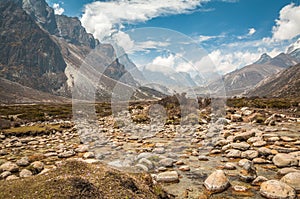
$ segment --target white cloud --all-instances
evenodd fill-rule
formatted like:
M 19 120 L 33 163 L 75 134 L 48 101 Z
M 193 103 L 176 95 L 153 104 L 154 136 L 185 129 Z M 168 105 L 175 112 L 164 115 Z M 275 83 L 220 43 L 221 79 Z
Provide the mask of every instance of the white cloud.
M 207 2 L 209 0 L 193 0 L 189 1 L 181 0 L 118 0 L 114 1 L 99 2 L 101 1 L 94 2 L 85 6 L 84 13 L 81 19 L 82 23 L 87 30 L 87 31 L 92 33 L 95 37 L 101 40 L 115 32 L 123 27 L 123 24 L 133 24 L 139 22 L 144 22 L 153 18 L 164 15 L 170 15 L 177 14 L 186 13 L 190 12 L 194 10 L 203 2 Z
M 276 40 L 288 40 L 293 38 L 300 34 L 300 6 L 295 6 L 295 4 L 289 4 L 281 9 L 279 19 L 276 20 L 276 26 L 273 27 L 273 38 Z
M 64 8 L 61 7 L 60 4 L 56 3 L 53 4 L 54 13 L 58 15 L 62 15 L 64 12 L 65 11 Z
M 195 39 L 197 43 L 198 41 L 199 43 L 214 39 L 226 37 L 224 36 L 226 35 L 222 34 L 220 35 L 213 36 L 201 35 L 199 36 Z
M 248 34 L 250 36 L 252 36 L 256 31 L 256 29 L 254 28 L 250 28 Z

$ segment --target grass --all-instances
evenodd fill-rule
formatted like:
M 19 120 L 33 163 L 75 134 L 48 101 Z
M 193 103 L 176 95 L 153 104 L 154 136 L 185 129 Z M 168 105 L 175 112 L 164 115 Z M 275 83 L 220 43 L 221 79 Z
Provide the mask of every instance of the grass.
M 34 135 L 41 134 L 49 132 L 52 132 L 52 130 L 61 131 L 61 125 L 57 124 L 58 125 L 42 125 L 26 126 L 16 127 L 8 129 L 3 130 L 2 132 L 4 135 L 15 136 L 21 136 Z
M 151 177 L 147 174 L 133 174 L 123 173 L 100 164 L 88 164 L 76 161 L 67 161 L 64 165 L 55 170 L 48 172 L 47 175 L 39 175 L 19 180 L 5 181 L 0 181 L 0 198 L 29 198 L 75 198 L 93 198 L 106 199 L 121 198 L 150 199 L 166 199 L 170 198 L 159 185 L 154 185 L 151 180 Z

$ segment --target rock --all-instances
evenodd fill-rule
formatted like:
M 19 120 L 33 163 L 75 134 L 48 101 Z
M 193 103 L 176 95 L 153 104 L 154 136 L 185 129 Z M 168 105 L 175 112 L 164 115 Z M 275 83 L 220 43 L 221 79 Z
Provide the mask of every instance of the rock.
M 298 170 L 294 168 L 283 168 L 279 170 L 278 170 L 277 174 L 280 175 L 284 175 L 294 172 L 300 172 L 300 170 Z
M 229 181 L 224 172 L 225 171 L 219 170 L 218 170 L 214 172 L 205 180 L 204 185 L 208 191 L 215 192 L 221 192 L 227 189 L 230 185 Z
M 233 190 L 237 192 L 244 192 L 248 190 L 248 188 L 243 186 L 238 185 L 234 185 L 236 186 L 233 186 Z
M 190 171 L 190 167 L 186 165 L 182 165 L 184 166 L 180 166 L 179 169 L 179 170 L 184 171 Z
M 96 157 L 95 156 L 94 152 L 86 152 L 83 156 L 83 158 L 87 159 L 91 159 Z
M 297 139 L 286 136 L 282 136 L 280 137 L 281 139 L 282 140 L 286 142 L 292 142 L 297 141 L 295 140 Z
M 179 176 L 177 172 L 175 171 L 165 171 L 167 172 L 159 173 L 156 178 L 157 182 L 163 182 L 168 183 L 175 182 L 179 182 Z
M 143 158 L 139 160 L 139 164 L 142 164 L 146 166 L 149 170 L 154 169 L 154 164 L 149 160 L 145 158 Z
M 248 131 L 250 132 L 246 132 L 240 133 L 234 136 L 233 140 L 234 142 L 237 141 L 246 141 L 250 138 L 254 136 L 255 136 L 255 131 Z
M 243 120 L 242 116 L 239 114 L 235 114 L 231 115 L 231 121 L 234 122 L 242 122 Z
M 44 163 L 43 163 L 39 161 L 36 161 L 30 164 L 30 170 L 34 173 L 32 174 L 37 174 L 41 172 L 44 168 Z
M 12 173 L 9 171 L 4 171 L 4 172 L 0 174 L 0 179 L 4 179 L 11 175 Z
M 233 149 L 241 150 L 244 151 L 249 149 L 250 147 L 250 145 L 249 144 L 245 142 L 240 142 L 242 143 L 232 143 L 231 146 Z
M 238 163 L 239 166 L 242 167 L 248 162 L 252 162 L 250 160 L 246 159 L 241 159 Z
M 254 142 L 253 145 L 255 147 L 261 147 L 266 145 L 268 143 L 266 141 L 262 140 L 260 141 Z
M 8 154 L 9 153 L 5 150 L 0 150 L 0 156 L 3 156 Z
M 84 153 L 89 151 L 89 146 L 87 145 L 79 145 L 75 150 L 75 152 L 80 153 Z
M 45 153 L 44 156 L 47 157 L 55 156 L 59 155 L 55 152 L 48 152 L 50 153 Z
M 259 154 L 263 156 L 274 155 L 275 152 L 270 149 L 265 147 L 262 147 L 258 149 Z
M 13 172 L 17 172 L 19 169 L 18 165 L 9 161 L 5 163 L 0 166 L 0 172 L 6 171 Z
M 283 177 L 282 177 L 280 181 L 285 183 L 292 187 L 297 191 L 295 192 L 300 192 L 300 172 L 292 172 L 287 174 Z
M 272 162 L 267 160 L 263 158 L 255 158 L 251 161 L 255 164 L 265 164 L 272 163 Z
M 174 162 L 176 162 L 174 159 L 170 158 L 165 158 L 161 160 L 160 159 L 159 163 L 161 166 L 168 167 L 172 167 Z
M 144 171 L 147 172 L 149 171 L 148 167 L 142 164 L 136 164 L 136 167 L 139 168 Z
M 260 194 L 263 196 L 267 198 L 274 199 L 292 199 L 296 198 L 296 193 L 294 189 L 290 186 L 285 183 L 275 180 L 268 180 L 270 181 L 263 182 L 260 187 Z
M 251 184 L 256 186 L 261 185 L 262 182 L 268 181 L 269 180 L 265 177 L 263 176 L 259 176 L 254 180 L 253 181 Z
M 249 162 L 245 162 L 244 166 L 243 164 L 243 168 L 240 172 L 239 176 L 242 181 L 246 182 L 250 182 L 254 180 L 257 176 L 256 169 L 251 161 L 247 161 Z
M 233 163 L 229 163 L 231 162 L 227 163 L 224 165 L 224 169 L 229 170 L 235 170 L 236 169 L 236 165 Z
M 275 155 L 272 160 L 274 164 L 278 167 L 297 166 L 298 166 L 298 160 L 296 159 L 291 155 L 282 153 L 279 153 Z
M 7 177 L 6 180 L 15 180 L 20 178 L 15 175 L 11 175 Z
M 28 157 L 22 157 L 20 160 L 16 161 L 16 164 L 19 166 L 28 166 L 30 163 Z
M 241 156 L 241 151 L 234 149 L 230 149 L 225 152 L 226 153 L 226 157 L 229 158 L 240 158 Z
M 198 160 L 203 161 L 208 161 L 209 160 L 207 156 L 201 155 L 202 156 L 198 156 Z
M 153 151 L 151 152 L 158 154 L 164 154 L 165 152 L 165 148 L 159 147 L 161 148 L 157 148 L 153 149 Z
M 20 177 L 22 178 L 29 177 L 33 175 L 32 172 L 26 169 L 23 169 L 19 174 Z
M 76 153 L 75 152 L 71 150 L 72 151 L 65 151 L 59 154 L 58 155 L 59 158 L 68 158 L 74 156 Z
M 257 157 L 258 157 L 259 153 L 255 150 L 248 150 L 246 151 L 241 153 L 241 157 L 244 158 L 252 160 L 253 159 Z

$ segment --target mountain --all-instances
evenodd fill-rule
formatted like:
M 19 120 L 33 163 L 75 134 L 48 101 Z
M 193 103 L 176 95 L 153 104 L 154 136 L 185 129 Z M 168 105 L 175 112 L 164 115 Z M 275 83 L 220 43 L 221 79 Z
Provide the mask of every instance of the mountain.
M 141 71 L 146 80 L 149 84 L 149 85 L 153 85 L 156 88 L 160 88 L 159 90 L 163 91 L 164 90 L 169 92 L 165 94 L 170 94 L 169 91 L 184 92 L 186 89 L 197 86 L 197 85 L 193 80 L 189 73 L 181 72 L 177 72 L 170 68 L 166 67 L 162 67 L 153 65 L 148 65 L 150 66 L 145 66 Z
M 127 85 L 128 88 L 134 87 L 137 94 L 134 96 L 155 97 L 162 94 L 150 89 L 141 87 L 137 81 L 128 72 L 125 67 L 116 56 L 115 48 L 108 44 L 102 44 L 85 30 L 78 18 L 61 15 L 55 15 L 53 9 L 43 0 L 12 0 L 8 1 L 0 1 L 0 11 L 1 15 L 0 22 L 0 40 L 1 46 L 0 51 L 1 55 L 0 60 L 0 77 L 24 87 L 34 89 L 26 91 L 33 93 L 44 92 L 51 94 L 66 96 L 71 98 L 71 91 L 74 84 L 74 79 L 80 70 L 81 66 L 87 66 L 87 63 L 93 61 L 86 69 L 91 71 L 78 76 L 81 78 L 79 82 L 84 83 L 90 81 L 90 77 L 84 75 L 95 74 L 99 74 L 99 79 L 98 92 L 97 96 L 102 96 L 98 99 L 110 99 L 114 86 L 121 83 Z M 126 64 L 131 64 L 130 67 L 134 69 L 135 65 L 126 57 Z M 103 74 L 95 73 L 94 70 Z M 12 91 L 12 94 L 19 93 Z M 94 84 L 98 82 L 91 82 Z
M 279 97 L 300 97 L 300 64 L 291 67 L 285 70 L 284 70 L 277 74 L 264 80 L 258 84 L 255 88 L 251 89 L 247 94 L 249 96 L 258 96 Z
M 0 51 L 0 77 L 1 77 L 28 87 L 55 94 L 63 92 L 67 78 L 64 73 L 66 66 L 66 64 L 60 50 L 59 46 L 52 40 L 51 36 L 37 25 L 33 18 L 26 13 L 22 8 L 19 2 L 11 1 L 0 1 L 0 11 L 1 15 L 0 20 L 0 30 L 1 34 L 0 39 L 1 46 Z
M 49 93 L 44 92 L 36 90 L 8 80 L 3 78 L 0 78 L 0 103 L 6 104 L 17 103 L 15 104 L 34 103 L 69 103 L 72 101 L 71 100 L 60 96 L 52 95 Z
M 259 61 L 258 59 L 254 64 L 264 64 L 268 62 L 272 59 L 267 53 L 263 53 L 265 54 L 262 54 L 260 58 L 259 57 Z
M 233 96 L 240 95 L 254 87 L 260 82 L 265 79 L 272 76 L 285 69 L 298 63 L 299 62 L 293 54 L 281 53 L 273 58 L 266 54 L 262 54 L 260 58 L 254 63 L 232 72 L 227 74 L 222 77 L 222 81 L 218 80 L 212 82 L 209 85 L 210 90 L 217 92 L 219 88 L 225 87 L 226 92 L 227 96 Z

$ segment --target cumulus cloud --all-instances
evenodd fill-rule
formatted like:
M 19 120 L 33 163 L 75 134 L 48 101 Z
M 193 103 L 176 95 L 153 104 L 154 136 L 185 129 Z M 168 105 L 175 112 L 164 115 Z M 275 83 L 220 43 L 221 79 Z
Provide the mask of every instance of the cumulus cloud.
M 300 6 L 297 6 L 293 3 L 286 6 L 281 9 L 279 19 L 276 20 L 276 26 L 273 27 L 273 38 L 276 40 L 286 40 L 291 39 L 295 37 L 300 34 Z
M 118 0 L 114 1 L 108 1 L 104 2 L 98 1 L 86 5 L 84 11 L 81 21 L 85 28 L 94 35 L 98 39 L 102 40 L 119 30 L 123 28 L 123 24 L 134 24 L 140 22 L 144 22 L 153 18 L 164 15 L 170 15 L 186 13 L 191 12 L 199 7 L 202 2 L 206 2 L 209 0 L 193 0 L 189 1 L 181 0 L 150 0 L 152 1 L 144 0 Z
M 254 28 L 250 28 L 248 34 L 249 36 L 253 35 L 256 31 L 256 29 Z
M 65 11 L 64 8 L 61 7 L 59 3 L 54 3 L 53 5 L 54 13 L 58 15 L 62 15 L 64 12 Z

